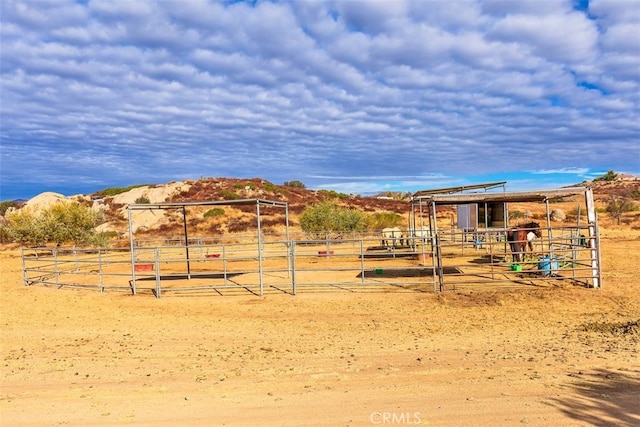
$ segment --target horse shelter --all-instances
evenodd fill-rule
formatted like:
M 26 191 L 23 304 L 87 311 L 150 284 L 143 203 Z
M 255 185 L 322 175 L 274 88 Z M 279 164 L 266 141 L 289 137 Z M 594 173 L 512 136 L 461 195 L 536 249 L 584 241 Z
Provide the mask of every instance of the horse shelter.
M 519 284 L 533 286 L 544 286 L 545 282 L 567 279 L 594 288 L 601 288 L 600 249 L 600 239 L 592 190 L 587 187 L 570 187 L 559 189 L 514 192 L 485 190 L 502 186 L 503 182 L 474 186 L 473 190 L 482 189 L 486 191 L 465 193 L 469 188 L 462 187 L 432 191 L 418 192 L 413 195 L 410 224 L 422 224 L 426 217 L 437 274 L 438 285 L 441 290 L 497 283 Z M 537 251 L 527 259 L 517 262 L 509 259 L 510 250 L 507 238 L 510 218 L 509 203 L 543 203 L 545 207 L 545 226 L 541 226 L 542 238 L 536 242 Z M 576 223 L 569 225 L 552 225 L 551 202 L 577 196 L 579 200 L 577 207 Z M 456 207 L 457 224 L 451 226 L 451 231 L 438 228 L 437 214 L 438 209 L 447 206 Z M 587 220 L 585 224 L 579 223 L 584 208 Z

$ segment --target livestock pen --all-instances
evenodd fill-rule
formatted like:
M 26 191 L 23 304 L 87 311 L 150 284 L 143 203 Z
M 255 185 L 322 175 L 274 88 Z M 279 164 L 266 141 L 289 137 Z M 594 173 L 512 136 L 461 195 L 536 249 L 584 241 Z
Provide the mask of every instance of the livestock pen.
M 345 291 L 350 292 L 429 292 L 468 289 L 537 288 L 569 283 L 592 287 L 593 281 L 591 251 L 585 238 L 586 228 L 564 227 L 551 230 L 554 237 L 550 241 L 546 237 L 535 243 L 535 251 L 516 269 L 502 233 L 498 231 L 484 232 L 482 240 L 474 239 L 464 231 L 442 231 L 425 245 L 401 246 L 389 249 L 380 245 L 379 235 L 353 236 L 347 239 L 287 240 L 279 235 L 266 235 L 260 246 L 255 242 L 218 243 L 205 239 L 193 239 L 188 246 L 178 240 L 146 242 L 144 246 L 136 246 L 131 254 L 130 249 L 94 248 L 22 248 L 24 284 L 95 289 L 101 291 L 125 291 L 132 294 L 167 295 L 231 295 L 246 294 L 261 295 L 278 293 L 294 295 L 301 292 Z M 547 261 L 540 261 L 551 252 L 555 255 Z
M 409 230 L 401 246 L 383 246 L 380 233 L 350 233 L 337 238 L 307 239 L 304 235 L 289 232 L 287 203 L 258 200 L 129 205 L 130 248 L 23 248 L 22 255 L 24 284 L 28 286 L 40 284 L 46 286 L 92 288 L 102 291 L 127 291 L 134 295 L 149 294 L 158 297 L 168 293 L 176 295 L 231 295 L 246 293 L 261 296 L 269 293 L 296 294 L 302 291 L 323 292 L 334 290 L 353 292 L 430 292 L 465 289 L 533 288 L 555 286 L 564 283 L 596 288 L 601 287 L 598 226 L 595 214 L 585 224 L 542 226 L 543 237 L 535 242 L 535 250 L 522 262 L 514 264 L 505 236 L 508 227 L 438 228 L 436 207 L 441 204 L 496 201 L 530 199 L 545 201 L 558 196 L 558 192 L 530 194 L 501 192 L 490 195 L 443 195 L 415 196 L 413 208 L 430 216 L 428 228 L 420 224 L 420 236 L 410 236 Z M 256 206 L 257 229 L 242 236 L 189 236 L 186 207 L 219 205 L 227 203 Z M 143 209 L 174 209 L 183 213 L 184 236 L 160 240 L 136 238 L 132 212 Z M 260 208 L 270 206 L 285 210 L 285 233 L 265 233 L 260 226 Z

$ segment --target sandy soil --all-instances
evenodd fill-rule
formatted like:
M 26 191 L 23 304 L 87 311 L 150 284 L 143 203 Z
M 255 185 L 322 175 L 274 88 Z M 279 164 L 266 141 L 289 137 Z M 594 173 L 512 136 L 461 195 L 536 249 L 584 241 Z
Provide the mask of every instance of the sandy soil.
M 0 251 L 1 365 L 0 419 L 3 426 L 32 425 L 265 425 L 352 426 L 375 425 L 602 425 L 640 425 L 640 273 L 640 231 L 603 232 L 603 290 L 587 289 L 560 283 L 553 289 L 461 292 L 439 294 L 379 292 L 302 292 L 298 295 L 240 296 L 169 296 L 159 299 L 115 293 L 22 286 L 19 251 Z

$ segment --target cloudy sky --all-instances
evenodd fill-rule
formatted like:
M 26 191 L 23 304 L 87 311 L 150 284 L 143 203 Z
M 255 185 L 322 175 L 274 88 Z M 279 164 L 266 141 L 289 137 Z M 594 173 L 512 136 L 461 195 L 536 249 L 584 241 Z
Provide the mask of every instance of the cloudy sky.
M 610 170 L 640 175 L 640 0 L 407 0 L 263 1 L 147 0 L 1 0 L 1 64 L 0 199 L 29 198 L 41 192 L 88 193 L 108 187 L 212 177 L 262 178 L 277 184 L 296 179 L 311 187 L 363 195 L 386 190 L 409 191 L 507 180 L 507 190 L 553 188 L 592 179 Z

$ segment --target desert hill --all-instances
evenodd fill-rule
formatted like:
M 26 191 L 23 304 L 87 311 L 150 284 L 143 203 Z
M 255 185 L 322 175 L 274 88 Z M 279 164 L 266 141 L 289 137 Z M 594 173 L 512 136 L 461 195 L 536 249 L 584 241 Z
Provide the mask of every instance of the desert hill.
M 636 200 L 640 200 L 640 180 L 633 180 L 631 181 L 596 181 L 586 182 L 578 185 L 592 188 L 594 194 L 594 198 L 596 201 L 605 202 L 609 200 L 613 196 L 630 198 Z
M 249 199 L 261 199 L 288 203 L 291 225 L 295 226 L 297 217 L 308 206 L 325 201 L 337 201 L 340 205 L 360 209 L 366 212 L 387 211 L 406 215 L 410 208 L 406 200 L 350 195 L 327 190 L 310 190 L 305 188 L 280 185 L 258 178 L 245 179 L 231 178 L 205 178 L 197 180 L 178 182 L 161 185 L 139 187 L 113 197 L 105 197 L 101 199 L 107 208 L 112 226 L 120 231 L 127 204 L 139 201 L 141 197 L 150 203 L 173 202 L 195 202 Z M 240 232 L 255 227 L 255 206 L 233 205 L 235 206 L 222 206 L 225 218 L 211 218 L 206 214 L 211 211 L 211 207 L 192 208 L 190 224 L 197 232 L 213 234 L 227 232 Z M 154 228 L 163 233 L 169 234 L 181 225 L 179 218 L 166 211 L 163 215 L 141 211 L 136 213 L 135 224 L 142 224 L 143 232 Z M 285 225 L 285 212 L 269 208 L 261 210 L 262 225 L 275 231 Z M 91 195 L 93 200 L 100 198 L 101 192 Z
M 87 195 L 77 195 L 66 197 L 59 193 L 45 192 L 27 201 L 24 206 L 34 209 L 40 209 L 65 200 L 74 200 L 104 212 L 104 223 L 99 226 L 99 231 L 112 231 L 123 234 L 128 230 L 127 204 L 136 203 L 191 202 L 249 199 L 262 199 L 287 202 L 289 209 L 291 227 L 297 226 L 297 218 L 307 206 L 324 201 L 333 200 L 346 207 L 359 209 L 368 213 L 377 212 L 394 212 L 406 217 L 410 209 L 408 193 L 384 193 L 374 196 L 349 195 L 327 190 L 312 190 L 299 186 L 277 185 L 260 178 L 241 179 L 220 177 L 174 182 L 164 184 L 144 185 L 118 189 L 110 188 Z M 210 208 L 192 208 L 189 225 L 196 233 L 209 234 L 244 231 L 255 227 L 255 206 L 228 206 L 221 206 L 225 218 L 212 217 Z M 134 211 L 135 232 L 174 235 L 182 225 L 181 218 L 175 211 Z M 624 197 L 637 202 L 640 198 L 640 180 L 634 181 L 596 181 L 579 183 L 575 185 L 592 187 L 597 206 L 603 208 L 614 197 Z M 269 231 L 279 231 L 285 224 L 284 212 L 264 209 L 262 225 Z M 526 205 L 515 209 L 520 209 L 539 217 L 543 216 L 544 206 Z M 640 217 L 635 213 L 629 213 L 626 224 L 640 222 Z M 557 206 L 569 211 L 576 208 L 573 200 L 566 200 L 564 206 Z M 451 212 L 445 209 L 442 214 L 449 217 Z

